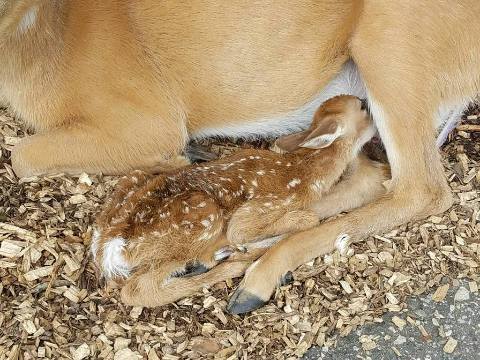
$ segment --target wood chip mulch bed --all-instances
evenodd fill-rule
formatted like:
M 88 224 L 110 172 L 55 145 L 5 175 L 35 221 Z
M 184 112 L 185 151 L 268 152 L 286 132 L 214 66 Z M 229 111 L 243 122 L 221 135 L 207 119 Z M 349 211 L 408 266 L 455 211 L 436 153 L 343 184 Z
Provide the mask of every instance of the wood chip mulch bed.
M 82 175 L 76 177 L 61 175 L 18 180 L 9 164 L 10 149 L 25 133 L 21 125 L 4 111 L 0 115 L 0 359 L 127 359 L 297 359 L 312 345 L 334 346 L 338 338 L 348 334 L 364 323 L 382 321 L 381 315 L 387 311 L 402 312 L 405 308 L 406 297 L 434 290 L 453 279 L 468 278 L 474 292 L 478 287 L 480 255 L 480 123 L 477 119 L 478 109 L 472 108 L 465 120 L 451 136 L 443 151 L 446 171 L 455 196 L 455 205 L 447 212 L 420 222 L 410 223 L 382 236 L 375 236 L 352 246 L 347 257 L 334 253 L 304 265 L 294 273 L 295 282 L 279 289 L 268 305 L 247 316 L 231 316 L 225 312 L 226 302 L 239 280 L 218 284 L 198 295 L 158 309 L 131 308 L 119 303 L 117 290 L 107 288 L 98 282 L 89 252 L 92 219 L 118 179 L 111 177 Z M 253 146 L 246 144 L 229 144 L 211 141 L 209 147 L 220 153 L 227 153 L 239 146 Z M 369 341 L 361 345 L 366 352 L 370 349 Z

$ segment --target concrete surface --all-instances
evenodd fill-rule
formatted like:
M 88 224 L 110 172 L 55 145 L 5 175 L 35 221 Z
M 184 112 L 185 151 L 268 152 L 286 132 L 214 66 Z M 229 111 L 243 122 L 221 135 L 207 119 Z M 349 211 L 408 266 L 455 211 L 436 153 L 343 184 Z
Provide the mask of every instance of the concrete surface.
M 304 356 L 302 360 L 365 359 L 379 360 L 386 359 L 430 360 L 453 359 L 480 360 L 480 297 L 478 292 L 470 292 L 469 283 L 456 281 L 450 287 L 448 294 L 444 301 L 439 303 L 433 301 L 430 294 L 425 296 L 412 298 L 408 303 L 409 307 L 407 311 L 399 313 L 390 313 L 385 315 L 383 323 L 365 325 L 345 338 L 338 339 L 337 347 L 329 349 L 316 347 L 310 349 Z M 362 335 L 372 336 L 377 347 L 369 351 L 364 350 L 360 341 Z M 402 330 L 391 321 L 394 315 L 406 321 L 408 316 L 417 323 L 413 325 L 407 321 Z M 454 351 L 449 354 L 444 351 L 445 344 L 450 337 L 458 342 Z M 423 336 L 418 326 L 422 324 L 429 336 Z M 401 356 L 399 357 L 391 347 L 396 347 Z

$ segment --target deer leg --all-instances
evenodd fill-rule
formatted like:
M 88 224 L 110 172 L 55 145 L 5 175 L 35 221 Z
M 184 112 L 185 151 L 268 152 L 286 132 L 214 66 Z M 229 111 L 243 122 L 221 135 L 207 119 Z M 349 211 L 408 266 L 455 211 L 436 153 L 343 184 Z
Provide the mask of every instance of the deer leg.
M 267 301 L 285 273 L 316 257 L 332 251 L 336 248 L 342 251 L 347 247 L 349 241 L 358 241 L 374 233 L 387 231 L 413 219 L 419 219 L 444 211 L 450 207 L 453 200 L 443 169 L 435 142 L 434 108 L 436 99 L 430 96 L 428 80 L 420 87 L 414 75 L 401 66 L 394 68 L 385 65 L 392 64 L 383 57 L 374 62 L 370 51 L 365 63 L 361 62 L 360 67 L 369 91 L 369 99 L 371 111 L 385 145 L 391 166 L 392 177 L 386 194 L 366 205 L 359 207 L 346 215 L 326 222 L 314 228 L 291 235 L 270 249 L 258 260 L 249 267 L 242 282 L 231 298 L 228 308 L 230 312 L 237 314 L 247 312 L 259 307 Z M 352 190 L 346 189 L 348 194 L 353 194 Z
M 227 238 L 229 242 L 238 245 L 260 240 L 278 235 L 310 228 L 318 223 L 318 216 L 311 211 L 294 208 L 290 210 L 282 201 L 266 199 L 255 199 L 248 202 L 236 210 L 229 222 L 227 230 Z
M 367 204 L 385 194 L 387 185 L 390 178 L 390 171 L 389 166 L 369 159 L 366 155 L 360 154 L 357 160 L 351 165 L 347 174 L 326 194 L 317 202 L 311 208 L 320 219 L 325 219 L 338 214 L 342 212 L 346 212 Z
M 12 164 L 17 176 L 22 177 L 58 172 L 77 174 L 82 172 L 112 174 L 124 174 L 137 168 L 151 173 L 173 168 L 188 164 L 187 159 L 180 155 L 186 142 L 187 138 L 183 119 L 173 119 L 169 120 L 158 115 L 141 113 L 122 120 L 116 120 L 116 115 L 121 118 L 118 113 L 108 115 L 114 119 L 106 118 L 104 122 L 96 122 L 80 121 L 71 125 L 67 125 L 28 137 L 15 146 L 12 153 Z

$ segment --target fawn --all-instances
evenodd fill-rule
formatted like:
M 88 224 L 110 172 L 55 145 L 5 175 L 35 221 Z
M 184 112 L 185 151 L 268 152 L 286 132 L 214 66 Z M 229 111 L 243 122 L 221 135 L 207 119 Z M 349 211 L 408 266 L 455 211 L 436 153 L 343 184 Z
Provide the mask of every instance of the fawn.
M 320 221 L 315 208 L 321 206 L 321 199 L 339 180 L 349 167 L 358 157 L 359 150 L 374 134 L 373 123 L 358 98 L 351 96 L 338 96 L 324 103 L 317 111 L 308 130 L 278 139 L 275 146 L 287 152 L 281 154 L 266 150 L 241 150 L 229 157 L 208 163 L 190 166 L 154 177 L 138 171 L 123 179 L 98 218 L 92 249 L 96 261 L 107 278 L 127 278 L 127 287 L 122 290 L 123 299 L 128 303 L 147 306 L 162 303 L 159 299 L 140 295 L 141 276 L 153 273 L 156 280 L 149 280 L 148 289 L 167 287 L 172 279 L 199 274 L 213 267 L 233 253 L 229 245 L 258 243 L 258 248 L 271 245 L 274 241 L 258 242 L 280 235 L 313 227 Z M 234 273 L 244 271 L 244 266 L 238 265 Z M 136 279 L 129 285 L 132 270 Z

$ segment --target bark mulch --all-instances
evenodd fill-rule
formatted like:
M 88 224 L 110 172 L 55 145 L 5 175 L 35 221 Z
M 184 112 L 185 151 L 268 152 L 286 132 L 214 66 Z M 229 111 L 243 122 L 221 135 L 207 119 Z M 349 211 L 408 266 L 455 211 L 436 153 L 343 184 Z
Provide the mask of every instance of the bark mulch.
M 64 358 L 77 360 L 90 358 L 107 359 L 297 359 L 312 345 L 334 346 L 338 338 L 346 335 L 365 323 L 382 322 L 382 314 L 388 311 L 399 312 L 405 309 L 407 297 L 439 288 L 433 296 L 441 302 L 445 287 L 440 286 L 454 279 L 469 279 L 471 292 L 478 291 L 480 252 L 480 124 L 477 119 L 478 109 L 472 108 L 442 150 L 446 172 L 455 196 L 455 205 L 446 213 L 418 222 L 409 223 L 387 234 L 372 237 L 352 246 L 346 257 L 333 253 L 304 265 L 295 271 L 293 283 L 278 290 L 268 305 L 246 316 L 231 316 L 225 312 L 226 302 L 239 280 L 217 284 L 193 297 L 156 309 L 131 308 L 120 303 L 117 290 L 107 288 L 98 280 L 89 253 L 92 220 L 116 182 L 117 178 L 89 175 L 73 176 L 59 175 L 18 180 L 15 176 L 9 162 L 10 149 L 26 134 L 22 126 L 5 111 L 0 113 L 0 359 Z M 218 140 L 206 142 L 210 149 L 220 154 L 231 152 L 240 146 L 264 146 L 262 142 L 229 144 Z M 372 339 L 363 339 L 362 347 L 366 351 L 373 347 Z

